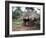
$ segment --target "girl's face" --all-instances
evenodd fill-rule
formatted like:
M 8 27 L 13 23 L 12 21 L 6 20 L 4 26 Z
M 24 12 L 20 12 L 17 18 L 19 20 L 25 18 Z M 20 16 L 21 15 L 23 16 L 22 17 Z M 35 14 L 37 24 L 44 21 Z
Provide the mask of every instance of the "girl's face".
M 26 11 L 28 11 L 28 12 L 32 13 L 34 11 L 30 9 Z

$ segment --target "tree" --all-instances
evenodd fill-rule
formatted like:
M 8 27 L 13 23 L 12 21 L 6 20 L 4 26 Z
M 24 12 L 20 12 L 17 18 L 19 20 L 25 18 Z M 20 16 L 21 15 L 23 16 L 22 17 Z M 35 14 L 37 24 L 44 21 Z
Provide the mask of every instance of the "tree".
M 23 13 L 20 7 L 16 7 L 16 10 L 14 11 L 12 11 L 12 18 L 15 19 L 19 18 L 22 14 Z

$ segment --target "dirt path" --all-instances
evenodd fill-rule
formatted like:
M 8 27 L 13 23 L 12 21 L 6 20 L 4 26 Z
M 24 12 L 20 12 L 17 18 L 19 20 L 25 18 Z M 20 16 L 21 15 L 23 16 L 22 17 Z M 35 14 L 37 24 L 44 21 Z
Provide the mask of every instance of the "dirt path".
M 18 26 L 20 27 L 16 27 L 11 30 L 16 31 L 24 31 L 29 30 L 33 30 L 37 27 L 32 27 L 22 26 Z

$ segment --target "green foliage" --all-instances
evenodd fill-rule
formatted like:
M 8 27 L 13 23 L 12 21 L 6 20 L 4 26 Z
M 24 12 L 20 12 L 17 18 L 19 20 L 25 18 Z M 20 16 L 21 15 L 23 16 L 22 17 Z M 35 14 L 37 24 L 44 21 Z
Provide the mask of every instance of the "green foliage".
M 38 19 L 37 17 L 36 28 L 39 29 L 40 29 L 40 15 Z
M 21 16 L 23 12 L 22 11 L 20 8 L 21 7 L 17 7 L 15 11 L 12 11 L 12 18 L 15 19 L 19 18 L 20 16 L 20 14 Z

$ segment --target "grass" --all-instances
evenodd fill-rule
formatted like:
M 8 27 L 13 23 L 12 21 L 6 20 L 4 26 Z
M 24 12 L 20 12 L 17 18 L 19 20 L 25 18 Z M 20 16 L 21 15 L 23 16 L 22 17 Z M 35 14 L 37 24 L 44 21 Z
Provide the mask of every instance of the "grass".
M 13 25 L 20 25 L 24 22 L 20 19 L 13 19 L 12 21 Z

